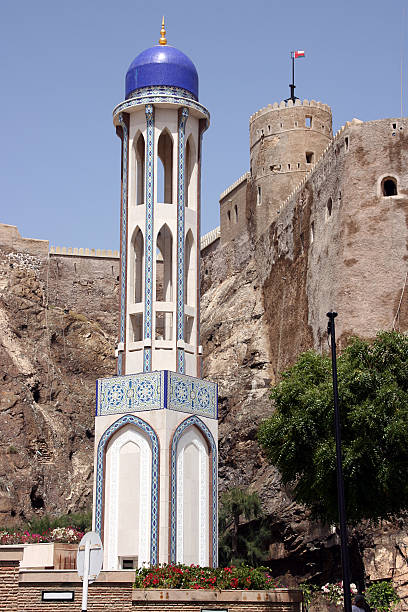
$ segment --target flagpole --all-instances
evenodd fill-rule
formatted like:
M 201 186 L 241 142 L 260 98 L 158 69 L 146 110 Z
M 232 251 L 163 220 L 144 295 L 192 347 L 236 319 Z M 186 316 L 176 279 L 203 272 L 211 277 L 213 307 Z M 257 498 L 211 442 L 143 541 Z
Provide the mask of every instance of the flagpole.
M 291 52 L 292 64 L 292 83 L 288 86 L 290 86 L 290 99 L 295 103 L 296 98 L 294 93 L 295 87 L 295 61 L 294 63 L 295 56 L 295 52 L 293 51 Z

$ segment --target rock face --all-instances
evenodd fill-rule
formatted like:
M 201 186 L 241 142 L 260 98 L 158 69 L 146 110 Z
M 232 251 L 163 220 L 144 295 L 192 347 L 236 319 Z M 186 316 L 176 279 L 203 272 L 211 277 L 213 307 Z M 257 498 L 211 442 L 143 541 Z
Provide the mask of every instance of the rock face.
M 0 524 L 20 521 L 42 512 L 51 514 L 84 509 L 92 504 L 92 467 L 95 393 L 95 379 L 99 376 L 111 375 L 115 369 L 114 351 L 117 291 L 116 275 L 111 283 L 103 282 L 104 291 L 99 290 L 86 274 L 81 299 L 70 300 L 63 304 L 55 292 L 57 261 L 25 253 L 2 250 L 0 254 L 0 375 L 2 384 L 0 402 Z M 93 310 L 90 295 L 99 303 L 99 308 Z

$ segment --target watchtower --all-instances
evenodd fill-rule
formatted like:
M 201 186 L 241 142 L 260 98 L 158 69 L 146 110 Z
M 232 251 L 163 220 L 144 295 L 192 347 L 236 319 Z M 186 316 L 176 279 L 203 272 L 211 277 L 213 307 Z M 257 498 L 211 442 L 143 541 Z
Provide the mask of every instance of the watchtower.
M 292 100 L 267 106 L 250 117 L 250 171 L 256 202 L 254 206 L 257 225 L 261 231 L 275 218 L 278 209 L 303 178 L 320 156 L 332 138 L 332 116 L 330 106 L 319 102 L 305 100 L 302 102 L 297 99 L 294 104 Z

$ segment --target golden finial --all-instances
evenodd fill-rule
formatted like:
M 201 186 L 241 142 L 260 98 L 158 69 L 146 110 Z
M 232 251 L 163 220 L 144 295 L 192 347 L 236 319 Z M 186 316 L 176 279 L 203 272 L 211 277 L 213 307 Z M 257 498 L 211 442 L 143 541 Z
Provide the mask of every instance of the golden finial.
M 167 43 L 165 26 L 164 17 L 163 15 L 162 24 L 162 28 L 160 32 L 161 33 L 161 37 L 159 41 L 159 44 L 162 45 L 166 45 Z

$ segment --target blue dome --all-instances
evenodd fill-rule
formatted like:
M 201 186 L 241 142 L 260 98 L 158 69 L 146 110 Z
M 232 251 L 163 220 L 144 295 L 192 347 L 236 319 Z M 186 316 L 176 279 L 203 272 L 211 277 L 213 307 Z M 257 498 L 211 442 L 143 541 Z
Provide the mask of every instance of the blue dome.
M 185 89 L 193 94 L 198 101 L 198 76 L 196 68 L 190 59 L 183 53 L 174 47 L 166 45 L 157 45 L 143 51 L 134 59 L 129 68 L 126 75 L 126 99 L 135 90 L 141 88 L 155 86 L 173 86 Z

